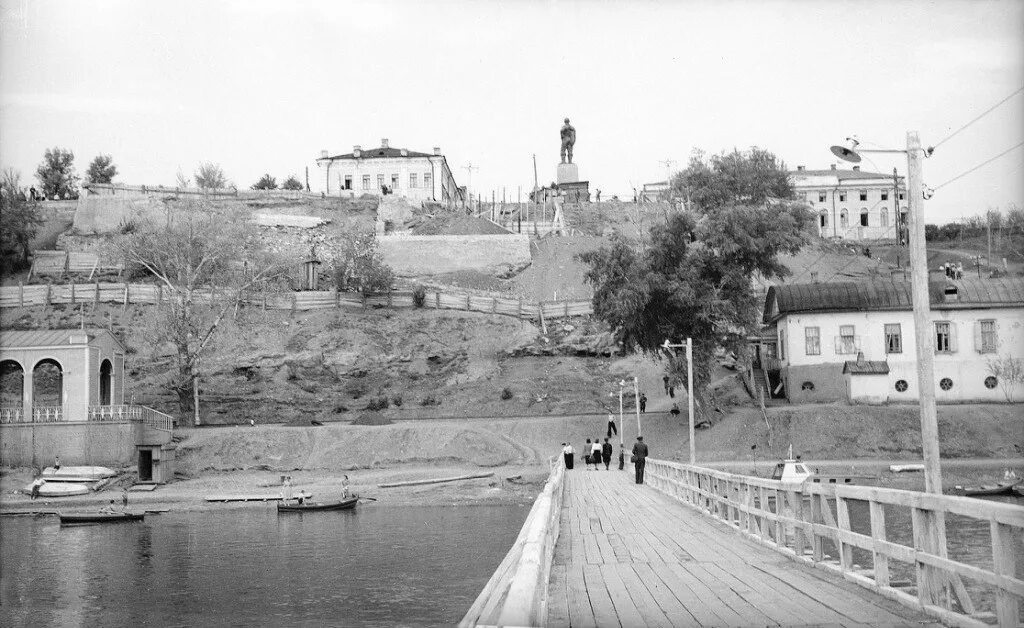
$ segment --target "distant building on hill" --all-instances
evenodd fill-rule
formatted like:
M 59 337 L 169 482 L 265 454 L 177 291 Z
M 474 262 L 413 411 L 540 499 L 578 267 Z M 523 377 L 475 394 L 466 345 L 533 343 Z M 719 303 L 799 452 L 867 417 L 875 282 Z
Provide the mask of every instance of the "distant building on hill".
M 669 187 L 667 181 L 658 181 L 660 182 L 647 183 L 643 184 L 642 190 L 639 195 L 639 202 L 654 202 L 662 200 L 668 200 Z
M 383 138 L 379 147 L 363 151 L 360 145 L 355 145 L 350 153 L 329 156 L 328 151 L 322 151 L 317 163 L 323 174 L 326 194 L 338 194 L 356 197 L 366 194 L 375 195 L 392 194 L 414 201 L 460 202 L 464 200 L 466 190 L 457 186 L 451 170 L 439 147 L 434 147 L 432 154 L 390 147 L 388 139 Z
M 818 283 L 771 286 L 767 294 L 764 312 L 765 331 L 756 341 L 755 386 L 766 386 L 766 397 L 783 397 L 792 402 L 821 402 L 844 401 L 862 403 L 914 402 L 918 400 L 917 364 L 910 283 L 903 281 L 879 281 L 855 283 Z M 989 370 L 990 361 L 1010 359 L 1024 360 L 1024 279 L 1020 278 L 931 282 L 929 334 L 934 352 L 935 394 L 938 402 L 1005 402 L 1007 391 L 1016 402 L 1024 398 L 1024 385 L 1002 380 Z
M 850 170 L 840 170 L 833 164 L 829 170 L 807 170 L 803 165 L 789 173 L 796 197 L 807 202 L 816 213 L 819 232 L 822 237 L 862 242 L 874 240 L 904 242 L 906 225 L 906 188 L 904 178 L 886 174 L 861 171 L 859 165 Z

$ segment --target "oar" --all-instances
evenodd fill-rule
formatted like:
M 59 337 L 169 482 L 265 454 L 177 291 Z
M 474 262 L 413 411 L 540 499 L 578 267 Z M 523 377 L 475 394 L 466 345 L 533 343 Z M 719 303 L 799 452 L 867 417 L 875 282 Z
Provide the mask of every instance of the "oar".
M 376 498 L 359 496 L 361 497 L 358 498 L 361 500 L 374 501 L 378 501 Z

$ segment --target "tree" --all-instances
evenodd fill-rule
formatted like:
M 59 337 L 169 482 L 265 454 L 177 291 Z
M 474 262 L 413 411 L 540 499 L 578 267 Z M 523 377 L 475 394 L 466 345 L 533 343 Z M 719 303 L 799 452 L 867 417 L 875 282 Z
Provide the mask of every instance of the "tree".
M 687 205 L 704 211 L 728 204 L 760 204 L 770 199 L 793 199 L 793 191 L 785 164 L 769 151 L 753 146 L 749 151 L 742 152 L 738 150 L 713 156 L 708 160 L 701 151 L 695 151 L 686 169 L 676 174 L 671 183 L 673 194 L 686 200 Z
M 12 169 L 5 169 L 0 176 L 0 267 L 0 276 L 29 266 L 30 243 L 42 221 L 38 214 L 37 204 L 26 199 L 25 195 L 20 186 L 20 175 Z
M 194 175 L 195 182 L 198 188 L 215 190 L 227 187 L 227 181 L 220 166 L 211 162 L 208 162 L 200 164 Z
M 333 260 L 331 269 L 335 279 L 335 285 L 338 290 L 346 290 L 354 284 L 356 288 L 365 294 L 384 292 L 390 289 L 394 280 L 393 270 L 383 262 L 383 258 L 378 249 L 376 238 L 373 232 L 348 234 L 344 235 L 330 253 Z
M 57 147 L 45 150 L 43 162 L 37 168 L 36 176 L 40 183 L 42 194 L 48 199 L 55 198 L 77 198 L 79 177 L 75 173 L 73 152 Z
M 184 175 L 180 168 L 179 168 L 176 174 L 176 187 L 183 190 L 189 188 L 191 184 L 191 178 Z
M 737 198 L 759 198 L 741 173 L 728 184 L 714 183 L 713 169 L 709 169 L 713 185 L 696 187 L 693 179 L 686 179 L 690 193 L 701 190 L 714 192 L 691 197 L 692 206 L 706 209 L 668 214 L 665 223 L 653 226 L 642 254 L 634 243 L 621 236 L 614 237 L 611 245 L 579 256 L 590 266 L 584 277 L 594 286 L 594 315 L 610 324 L 626 349 L 657 355 L 666 339 L 676 343 L 689 336 L 694 342 L 694 392 L 699 412 L 706 418 L 707 389 L 714 367 L 714 355 L 722 350 L 744 354 L 748 335 L 758 331 L 761 306 L 750 282 L 756 273 L 767 279 L 789 275 L 788 269 L 778 260 L 781 253 L 796 253 L 809 239 L 814 219 L 805 205 L 793 202 L 771 202 L 758 206 L 734 203 Z M 675 384 L 685 380 L 685 366 L 672 359 L 668 371 Z M 743 190 L 732 189 L 730 185 L 739 185 Z
M 1008 402 L 1013 402 L 1014 398 L 1014 388 L 1024 383 L 1024 360 L 1014 358 L 1008 354 L 1007 355 L 988 360 L 986 364 L 989 374 L 997 379 L 997 383 L 1001 387 Z
M 117 175 L 117 167 L 113 164 L 111 155 L 101 154 L 94 158 L 87 171 L 86 178 L 89 183 L 108 184 L 112 182 L 113 177 Z
M 299 181 L 295 175 L 290 175 L 283 183 L 281 187 L 285 190 L 292 190 L 296 191 L 304 189 L 304 185 Z
M 192 397 L 198 397 L 200 359 L 209 348 L 228 312 L 236 311 L 244 300 L 256 298 L 273 289 L 276 280 L 283 276 L 284 263 L 263 247 L 254 226 L 241 210 L 215 209 L 203 201 L 189 200 L 179 209 L 169 214 L 163 225 L 145 221 L 133 232 L 120 235 L 114 242 L 117 254 L 129 264 L 141 266 L 154 276 L 164 289 L 165 300 L 155 310 L 152 328 L 154 342 L 173 344 L 176 350 L 176 371 L 168 385 L 177 393 L 182 417 L 198 416 Z
M 259 181 L 251 186 L 251 190 L 273 190 L 278 188 L 278 186 L 275 178 L 268 174 L 265 174 Z

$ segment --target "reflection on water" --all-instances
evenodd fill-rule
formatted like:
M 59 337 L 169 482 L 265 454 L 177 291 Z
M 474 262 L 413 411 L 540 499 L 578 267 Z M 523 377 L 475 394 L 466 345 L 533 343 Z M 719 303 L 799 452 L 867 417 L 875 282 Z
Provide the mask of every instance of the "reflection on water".
M 347 512 L 304 513 L 278 516 L 274 509 L 239 509 L 223 512 L 152 515 L 143 522 L 60 528 L 56 518 L 0 518 L 0 625 L 337 625 L 346 626 L 451 625 L 461 618 L 512 544 L 529 510 L 528 506 L 420 507 L 380 507 Z

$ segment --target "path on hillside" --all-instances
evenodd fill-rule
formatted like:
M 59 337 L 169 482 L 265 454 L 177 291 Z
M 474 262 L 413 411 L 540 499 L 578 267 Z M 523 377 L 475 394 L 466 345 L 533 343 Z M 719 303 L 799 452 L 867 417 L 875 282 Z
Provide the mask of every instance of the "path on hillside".
M 633 484 L 631 471 L 589 471 L 580 469 L 566 472 L 560 530 L 549 581 L 547 626 L 634 626 L 897 625 L 938 625 L 923 615 L 823 571 L 801 565 L 754 542 L 649 487 Z

